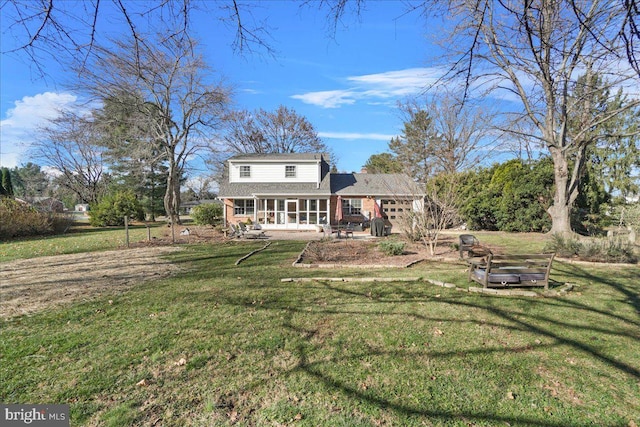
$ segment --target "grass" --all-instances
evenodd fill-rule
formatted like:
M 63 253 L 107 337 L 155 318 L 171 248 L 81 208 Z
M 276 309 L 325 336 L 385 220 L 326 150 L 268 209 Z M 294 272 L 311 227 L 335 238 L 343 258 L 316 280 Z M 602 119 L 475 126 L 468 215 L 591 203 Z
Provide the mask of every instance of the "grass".
M 640 299 L 640 267 L 586 266 L 554 261 L 553 280 L 575 282 L 577 290 L 561 298 L 494 297 L 466 293 L 416 282 L 361 283 L 337 282 L 281 283 L 280 278 L 310 276 L 419 276 L 466 285 L 463 263 L 424 263 L 408 270 L 343 270 L 330 272 L 291 268 L 291 263 L 305 244 L 301 242 L 278 242 L 236 266 L 235 261 L 264 242 L 240 242 L 221 245 L 193 245 L 171 256 L 172 261 L 186 267 L 181 274 L 166 280 L 142 284 L 129 291 L 5 322 L 0 333 L 0 401 L 70 403 L 72 425 L 104 425 L 225 426 L 229 425 L 362 426 L 387 425 L 420 426 L 585 426 L 626 426 L 640 423 Z M 504 245 L 523 245 L 517 235 L 489 243 Z
M 107 250 L 113 250 L 125 246 L 126 242 L 126 235 L 123 227 L 113 228 L 93 228 L 88 226 L 71 228 L 68 234 L 40 237 L 32 237 L 0 242 L 0 263 L 17 259 L 31 258 L 35 257 Z M 147 228 L 143 226 L 129 226 L 129 242 L 143 241 L 147 239 Z M 163 225 L 159 223 L 151 226 L 151 237 L 161 237 Z

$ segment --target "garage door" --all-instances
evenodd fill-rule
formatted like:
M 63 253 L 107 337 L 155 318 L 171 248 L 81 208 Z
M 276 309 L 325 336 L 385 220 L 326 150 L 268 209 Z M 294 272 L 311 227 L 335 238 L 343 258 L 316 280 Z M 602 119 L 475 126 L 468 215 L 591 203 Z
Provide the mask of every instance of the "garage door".
M 381 201 L 383 214 L 386 218 L 397 231 L 403 224 L 405 215 L 411 211 L 413 203 L 412 200 L 394 199 L 383 199 Z

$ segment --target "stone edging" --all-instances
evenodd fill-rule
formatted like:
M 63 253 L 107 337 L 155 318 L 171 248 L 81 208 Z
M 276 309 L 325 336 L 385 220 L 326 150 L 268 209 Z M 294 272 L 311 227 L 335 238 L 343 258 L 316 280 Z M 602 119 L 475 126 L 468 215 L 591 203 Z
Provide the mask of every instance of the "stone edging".
M 424 281 L 437 286 L 453 289 L 463 292 L 482 293 L 489 295 L 500 296 L 514 296 L 537 297 L 555 297 L 565 295 L 574 288 L 575 284 L 567 283 L 557 290 L 548 290 L 541 293 L 516 289 L 505 289 L 483 288 L 476 287 L 462 288 L 458 287 L 454 284 L 444 282 L 420 277 L 381 277 L 361 278 L 339 277 L 311 277 L 307 278 L 283 278 L 280 282 L 305 282 L 320 281 L 343 282 L 403 282 Z

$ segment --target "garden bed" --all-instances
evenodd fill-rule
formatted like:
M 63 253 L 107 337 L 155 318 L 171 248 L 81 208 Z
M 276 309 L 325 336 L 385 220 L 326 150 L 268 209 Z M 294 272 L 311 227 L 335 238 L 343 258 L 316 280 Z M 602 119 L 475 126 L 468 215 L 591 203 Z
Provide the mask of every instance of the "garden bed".
M 294 265 L 300 267 L 336 268 L 345 267 L 361 268 L 366 267 L 376 268 L 397 267 L 402 268 L 410 266 L 427 259 L 457 259 L 457 253 L 451 246 L 450 242 L 442 242 L 436 250 L 436 254 L 432 256 L 425 246 L 417 243 L 407 244 L 404 251 L 401 255 L 387 255 L 378 247 L 383 240 L 331 239 L 322 240 L 309 242 Z

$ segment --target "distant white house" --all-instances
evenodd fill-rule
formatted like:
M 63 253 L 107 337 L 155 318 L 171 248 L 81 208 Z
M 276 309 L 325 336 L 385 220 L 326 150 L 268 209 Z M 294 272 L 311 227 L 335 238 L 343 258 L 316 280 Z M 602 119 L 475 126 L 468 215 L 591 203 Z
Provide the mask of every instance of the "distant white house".
M 88 212 L 89 210 L 89 204 L 76 204 L 74 208 L 75 211 L 78 212 Z

